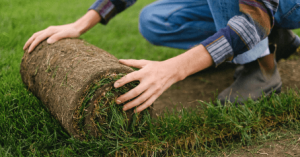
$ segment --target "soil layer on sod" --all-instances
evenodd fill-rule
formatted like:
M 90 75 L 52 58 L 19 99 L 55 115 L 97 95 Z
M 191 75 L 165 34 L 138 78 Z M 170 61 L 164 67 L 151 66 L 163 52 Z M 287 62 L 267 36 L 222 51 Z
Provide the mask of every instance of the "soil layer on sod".
M 29 53 L 26 50 L 22 59 L 20 71 L 23 82 L 34 95 L 39 98 L 44 105 L 61 124 L 66 129 L 68 133 L 79 139 L 85 139 L 89 136 L 98 137 L 108 135 L 110 130 L 117 128 L 115 131 L 124 132 L 127 136 L 134 128 L 144 124 L 141 116 L 149 111 L 142 112 L 141 114 L 134 114 L 133 110 L 125 112 L 122 110 L 122 106 L 115 103 L 116 98 L 138 85 L 138 82 L 133 82 L 117 89 L 113 88 L 113 83 L 124 75 L 133 71 L 130 67 L 119 64 L 117 58 L 107 52 L 79 39 L 64 39 L 53 44 L 49 44 L 45 41 L 38 45 L 33 52 Z

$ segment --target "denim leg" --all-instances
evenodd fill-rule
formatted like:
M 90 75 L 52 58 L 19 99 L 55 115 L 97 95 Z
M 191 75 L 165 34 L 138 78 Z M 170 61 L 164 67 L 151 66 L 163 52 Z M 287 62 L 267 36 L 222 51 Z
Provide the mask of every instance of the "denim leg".
M 238 0 L 166 0 L 159 0 L 147 6 L 141 11 L 140 16 L 139 28 L 142 35 L 152 44 L 165 46 L 184 49 L 188 49 L 200 43 L 207 38 L 212 35 L 218 30 L 226 26 L 230 18 L 241 13 L 239 10 Z M 265 39 L 252 49 L 234 58 L 232 62 L 238 64 L 244 64 L 256 60 L 256 59 L 269 54 L 268 43 L 268 39 Z
M 279 6 L 278 10 L 275 15 L 275 24 L 277 27 L 289 29 L 293 29 L 300 28 L 300 0 L 280 0 Z
M 221 29 L 222 28 L 226 27 L 229 20 L 236 15 L 238 15 L 242 14 L 239 10 L 239 0 L 207 0 L 208 2 L 209 7 L 212 13 L 213 19 L 214 19 L 217 31 Z
M 208 3 L 212 13 L 212 15 L 215 21 L 216 29 L 219 30 L 222 28 L 226 27 L 229 20 L 234 16 L 242 14 L 239 10 L 239 0 L 208 0 Z M 253 61 L 257 59 L 270 54 L 270 52 L 268 46 L 268 37 L 260 42 L 253 48 L 250 50 L 239 55 L 235 56 L 231 62 L 237 64 L 245 64 Z
M 275 15 L 275 24 L 277 27 L 289 29 L 293 29 L 300 28 L 300 0 L 280 0 L 279 7 Z M 252 49 L 254 53 L 248 53 L 249 51 L 245 53 L 234 58 L 232 62 L 235 63 L 239 63 L 239 64 L 248 62 L 248 60 L 252 60 L 252 59 L 256 58 L 259 53 L 257 52 L 263 52 L 261 51 L 265 50 L 265 53 L 263 53 L 261 57 L 265 56 L 269 54 L 267 51 L 269 51 L 264 49 L 264 46 L 260 46 L 261 43 L 261 45 L 268 44 L 268 42 L 266 38 L 265 40 L 259 43 L 256 47 Z M 247 60 L 243 60 L 246 58 Z
M 151 4 L 146 7 L 141 11 L 140 16 L 139 29 L 142 35 L 152 44 L 165 46 L 184 49 L 188 49 L 198 44 L 216 32 L 215 24 L 206 0 L 160 0 Z

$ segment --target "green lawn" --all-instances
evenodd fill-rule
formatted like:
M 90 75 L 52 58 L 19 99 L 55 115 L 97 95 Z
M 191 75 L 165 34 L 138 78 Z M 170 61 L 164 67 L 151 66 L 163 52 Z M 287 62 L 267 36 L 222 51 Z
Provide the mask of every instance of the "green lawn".
M 298 128 L 299 110 L 298 100 L 293 92 L 272 97 L 273 101 L 269 104 L 266 98 L 259 102 L 249 102 L 249 106 L 243 108 L 217 107 L 211 106 L 206 109 L 201 116 L 197 116 L 183 112 L 168 116 L 163 120 L 157 121 L 158 127 L 148 127 L 152 130 L 144 130 L 144 137 L 135 137 L 135 143 L 129 143 L 123 140 L 101 140 L 79 141 L 74 139 L 66 133 L 56 120 L 43 108 L 41 102 L 29 92 L 23 84 L 19 72 L 21 59 L 23 55 L 22 46 L 32 34 L 51 25 L 60 25 L 73 22 L 85 14 L 88 8 L 95 0 L 82 1 L 78 0 L 56 0 L 52 1 L 26 0 L 0 0 L 0 7 L 0 132 L 0 156 L 76 156 L 95 156 L 112 155 L 124 150 L 129 151 L 124 153 L 136 152 L 141 154 L 148 151 L 154 154 L 173 152 L 178 155 L 188 154 L 201 155 L 213 152 L 217 154 L 221 150 L 234 148 L 238 145 L 250 144 L 253 139 L 267 139 L 272 137 L 265 133 L 274 128 L 294 128 Z M 81 38 L 113 54 L 118 58 L 127 58 L 157 60 L 164 60 L 185 51 L 181 50 L 154 46 L 148 43 L 138 32 L 138 17 L 140 9 L 155 0 L 139 0 L 134 6 L 117 16 L 106 26 L 98 25 L 85 34 Z M 227 141 L 220 141 L 216 135 L 222 133 L 222 127 L 231 128 L 226 132 L 229 138 L 225 136 L 220 138 Z M 269 121 L 266 117 L 275 118 L 278 124 L 266 127 L 263 125 Z M 250 132 L 252 127 L 255 132 Z
M 29 37 L 36 32 L 46 28 L 51 25 L 60 25 L 73 22 L 86 13 L 89 6 L 93 4 L 94 0 L 81 1 L 79 0 L 56 0 L 52 1 L 26 0 L 1 0 L 0 3 L 0 90 L 0 156 L 19 156 L 56 154 L 64 154 L 64 152 L 74 152 L 74 154 L 94 154 L 88 152 L 100 151 L 104 149 L 97 149 L 101 144 L 97 145 L 97 141 L 89 143 L 76 141 L 64 132 L 58 122 L 53 119 L 48 112 L 44 110 L 40 101 L 26 90 L 26 88 L 23 84 L 19 72 L 21 59 L 23 55 L 22 47 Z M 182 53 L 184 51 L 173 49 L 154 46 L 148 43 L 138 32 L 138 19 L 140 10 L 145 6 L 154 0 L 145 0 L 138 2 L 128 10 L 111 20 L 108 26 L 98 25 L 83 35 L 81 38 L 113 54 L 118 58 L 128 58 L 158 60 L 163 60 Z

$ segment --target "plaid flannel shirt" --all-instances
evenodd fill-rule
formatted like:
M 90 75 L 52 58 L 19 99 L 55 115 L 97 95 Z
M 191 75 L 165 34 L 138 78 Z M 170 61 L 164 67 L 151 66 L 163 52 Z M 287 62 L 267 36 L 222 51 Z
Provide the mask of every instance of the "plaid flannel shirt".
M 269 35 L 274 25 L 274 16 L 278 8 L 279 0 L 239 0 L 239 6 L 242 13 L 241 15 L 237 15 L 230 19 L 226 27 L 220 30 L 212 36 L 200 43 L 205 46 L 205 47 L 210 54 L 216 66 L 227 60 L 245 52 L 251 49 L 258 43 Z M 110 19 L 127 8 L 134 4 L 137 0 L 97 0 L 89 9 L 97 11 L 102 18 L 101 23 L 106 25 Z

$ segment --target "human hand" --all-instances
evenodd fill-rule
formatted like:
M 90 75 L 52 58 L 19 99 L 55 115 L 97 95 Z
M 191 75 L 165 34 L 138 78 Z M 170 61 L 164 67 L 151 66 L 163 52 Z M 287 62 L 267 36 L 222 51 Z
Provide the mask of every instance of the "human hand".
M 117 104 L 120 104 L 134 98 L 136 98 L 130 102 L 126 103 L 123 108 L 125 111 L 137 106 L 135 112 L 140 112 L 148 107 L 168 88 L 173 84 L 185 78 L 214 64 L 211 56 L 203 45 L 199 45 L 195 47 L 182 54 L 162 62 L 155 61 L 141 60 L 118 60 L 122 64 L 140 69 L 139 71 L 135 71 L 123 77 L 115 82 L 114 87 L 118 88 L 130 82 L 138 80 L 141 82 L 137 87 L 122 95 L 116 99 Z
M 46 29 L 35 33 L 28 39 L 23 48 L 23 50 L 27 49 L 29 47 L 28 53 L 29 51 L 29 53 L 33 51 L 34 49 L 39 43 L 47 38 L 48 38 L 47 41 L 49 44 L 53 43 L 61 39 L 66 38 L 79 37 L 80 35 L 80 31 L 76 28 L 74 24 L 72 23 L 73 24 L 69 24 L 58 26 L 51 26 Z M 30 44 L 30 48 L 29 46 Z
M 46 29 L 33 34 L 24 45 L 23 50 L 27 49 L 29 47 L 28 53 L 32 52 L 37 45 L 42 41 L 48 38 L 47 42 L 50 44 L 64 38 L 74 38 L 79 37 L 79 36 L 87 31 L 94 26 L 100 21 L 101 21 L 101 16 L 94 10 L 89 10 L 87 13 L 75 22 L 74 23 L 58 26 L 51 26 Z
M 173 84 L 181 80 L 180 72 L 177 71 L 180 69 L 170 62 L 166 61 L 158 62 L 160 61 L 136 60 L 130 59 L 128 60 L 119 60 L 119 62 L 125 65 L 141 69 L 128 74 L 115 82 L 114 87 L 118 88 L 130 82 L 138 80 L 141 81 L 139 85 L 133 89 L 117 98 L 116 103 L 120 104 L 134 98 L 136 98 L 124 105 L 123 110 L 125 111 L 137 106 L 135 112 L 140 112 L 147 108 L 167 89 Z

